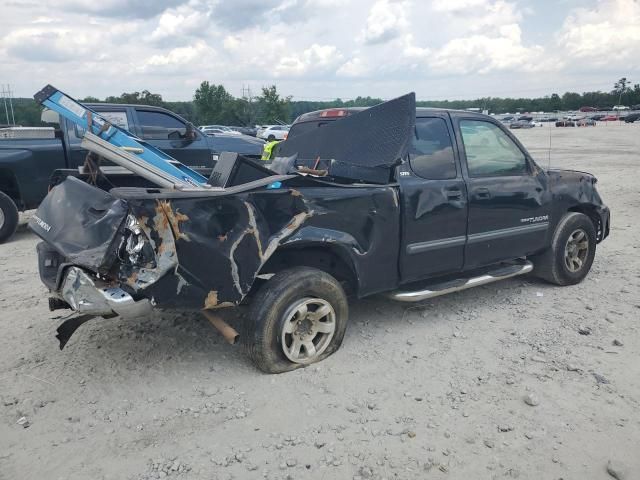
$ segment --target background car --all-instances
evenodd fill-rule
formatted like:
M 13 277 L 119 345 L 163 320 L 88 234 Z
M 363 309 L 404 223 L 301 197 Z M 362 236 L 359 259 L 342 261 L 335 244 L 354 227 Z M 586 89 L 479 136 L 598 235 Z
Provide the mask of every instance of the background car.
M 258 137 L 268 141 L 277 140 L 285 140 L 290 128 L 288 125 L 275 125 L 264 129 L 258 132 Z
M 629 110 L 629 107 L 624 105 L 614 105 L 612 108 L 612 110 L 616 111 Z
M 519 121 L 511 122 L 508 128 L 513 129 L 525 129 L 532 128 L 536 125 L 527 120 L 517 120 Z
M 224 134 L 227 133 L 223 130 L 218 128 L 210 127 L 200 127 L 200 130 L 206 135 L 211 136 L 215 134 Z
M 256 137 L 257 133 L 257 129 L 256 127 L 244 126 L 231 126 L 230 129 L 237 132 L 242 133 L 240 134 Z
M 555 121 L 555 126 L 558 127 L 576 127 L 575 122 L 574 122 L 570 120 L 560 120 L 556 122 Z
M 221 125 L 203 125 L 205 126 L 200 126 L 199 129 L 204 132 L 209 131 L 213 133 L 223 133 L 233 135 L 239 135 L 242 133 L 235 131 L 229 127 Z
M 576 126 L 580 127 L 585 126 L 596 126 L 596 121 L 592 119 L 588 118 L 585 118 L 581 119 L 576 122 Z
M 624 118 L 625 123 L 633 123 L 638 120 L 640 119 L 640 113 L 633 113 L 628 115 Z
M 600 121 L 615 121 L 619 120 L 619 117 L 615 115 L 606 115 L 601 118 Z

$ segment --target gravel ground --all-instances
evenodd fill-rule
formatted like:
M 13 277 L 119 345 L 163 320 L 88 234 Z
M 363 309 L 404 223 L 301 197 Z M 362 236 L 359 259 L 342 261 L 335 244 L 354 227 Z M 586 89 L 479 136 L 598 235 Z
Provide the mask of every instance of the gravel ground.
M 612 236 L 599 246 L 591 274 L 578 286 L 558 288 L 525 276 L 408 306 L 377 297 L 352 302 L 349 328 L 341 350 L 319 365 L 277 376 L 262 375 L 251 366 L 240 349 L 226 344 L 202 317 L 164 314 L 136 321 L 98 320 L 83 325 L 61 353 L 54 335 L 61 318 L 47 310 L 46 293 L 38 278 L 35 254 L 36 237 L 23 228 L 10 242 L 0 246 L 0 458 L 0 479 L 140 479 L 155 478 L 208 479 L 405 479 L 428 478 L 477 479 L 510 478 L 537 479 L 640 479 L 640 331 L 640 257 L 639 196 L 640 124 L 586 128 L 539 128 L 515 132 L 542 165 L 547 165 L 550 132 L 553 166 L 590 171 L 598 176 L 601 194 L 612 211 Z

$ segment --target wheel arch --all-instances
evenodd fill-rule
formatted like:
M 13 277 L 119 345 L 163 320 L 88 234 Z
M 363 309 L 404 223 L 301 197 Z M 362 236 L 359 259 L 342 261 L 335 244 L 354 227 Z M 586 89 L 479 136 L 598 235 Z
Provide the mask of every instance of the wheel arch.
M 19 184 L 15 175 L 11 170 L 4 168 L 0 168 L 0 190 L 12 199 L 18 208 L 18 209 L 22 209 L 24 207 L 21 196 Z
M 596 232 L 596 240 L 598 243 L 603 239 L 604 231 L 604 225 L 602 224 L 602 220 L 597 208 L 593 205 L 589 204 L 580 204 L 571 207 L 566 211 L 569 212 L 581 213 L 585 215 L 590 219 L 593 224 L 594 228 Z
M 357 294 L 359 290 L 359 278 L 356 265 L 346 250 L 345 246 L 324 242 L 309 242 L 301 243 L 296 242 L 292 244 L 286 244 L 277 249 L 260 270 L 259 275 L 274 274 L 293 267 L 311 267 L 324 271 L 338 280 L 348 294 Z

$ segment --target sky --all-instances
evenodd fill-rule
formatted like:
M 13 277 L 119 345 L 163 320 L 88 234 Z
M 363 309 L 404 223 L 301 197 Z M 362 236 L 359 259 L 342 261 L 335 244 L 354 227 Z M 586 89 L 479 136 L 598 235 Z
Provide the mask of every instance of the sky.
M 529 97 L 574 91 L 611 90 L 615 81 L 624 76 L 640 84 L 640 0 L 132 0 L 3 0 L 0 28 L 0 84 L 11 84 L 15 97 L 29 97 L 49 82 L 74 97 L 102 97 L 146 89 L 162 95 L 165 100 L 189 100 L 202 80 L 224 85 L 231 94 L 240 97 L 247 86 L 255 96 L 263 86 L 275 84 L 282 95 L 291 95 L 294 100 L 326 100 L 367 96 L 389 99 L 414 90 L 419 100 L 466 99 L 490 96 Z

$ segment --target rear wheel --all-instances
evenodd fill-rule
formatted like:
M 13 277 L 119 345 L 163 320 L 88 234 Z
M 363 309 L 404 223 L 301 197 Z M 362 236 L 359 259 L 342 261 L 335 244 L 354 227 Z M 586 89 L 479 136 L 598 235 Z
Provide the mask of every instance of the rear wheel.
M 267 139 L 269 141 L 273 141 L 275 140 L 275 136 L 272 134 L 270 134 Z
M 19 219 L 19 213 L 16 205 L 10 197 L 4 193 L 0 191 L 0 243 L 2 243 L 11 237 L 14 233 L 17 227 Z
M 332 276 L 320 270 L 306 267 L 297 267 L 277 273 L 261 288 L 252 300 L 249 314 L 244 323 L 243 337 L 250 358 L 259 369 L 268 373 L 279 373 L 291 370 L 323 360 L 336 351 L 342 343 L 346 329 L 348 314 L 348 306 L 346 296 L 339 282 Z
M 539 277 L 552 283 L 563 286 L 576 284 L 582 281 L 590 270 L 595 256 L 596 242 L 596 232 L 592 221 L 583 213 L 569 212 L 561 219 L 554 233 L 551 246 L 548 250 L 532 259 L 534 266 L 534 274 Z

